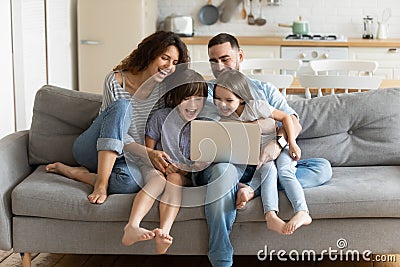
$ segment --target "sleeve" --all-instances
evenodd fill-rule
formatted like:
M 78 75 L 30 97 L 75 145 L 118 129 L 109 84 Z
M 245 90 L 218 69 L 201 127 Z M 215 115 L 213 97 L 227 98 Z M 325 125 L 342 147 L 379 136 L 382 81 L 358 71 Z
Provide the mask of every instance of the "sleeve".
M 268 104 L 268 102 L 264 100 L 255 100 L 257 101 L 252 101 L 254 106 L 254 110 L 256 110 L 259 118 L 270 118 L 272 117 L 272 113 L 275 109 L 275 108 Z
M 113 82 L 114 72 L 110 72 L 110 73 L 106 75 L 104 82 L 103 91 L 102 106 L 101 104 L 100 112 L 101 112 L 105 109 L 113 102 L 116 100 L 114 95 L 113 92 Z
M 145 135 L 151 138 L 157 142 L 161 140 L 161 134 L 163 122 L 165 121 L 168 114 L 167 110 L 165 109 L 160 109 L 155 111 L 148 121 L 146 125 Z

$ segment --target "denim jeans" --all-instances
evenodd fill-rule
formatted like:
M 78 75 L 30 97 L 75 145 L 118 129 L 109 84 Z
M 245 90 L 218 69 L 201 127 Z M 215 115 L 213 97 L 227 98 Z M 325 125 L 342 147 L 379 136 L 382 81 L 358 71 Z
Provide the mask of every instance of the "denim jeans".
M 73 154 L 76 161 L 82 166 L 86 168 L 93 173 L 97 173 L 98 157 L 98 151 L 103 150 L 118 152 L 118 156 L 112 170 L 109 181 L 108 190 L 108 194 L 127 193 L 134 193 L 140 190 L 139 184 L 142 184 L 142 176 L 138 167 L 134 164 L 130 162 L 128 166 L 123 155 L 123 139 L 125 134 L 127 134 L 132 117 L 132 109 L 130 105 L 130 101 L 125 99 L 117 99 L 102 112 L 98 116 L 93 122 L 90 127 L 77 138 L 73 145 Z
M 232 164 L 226 163 L 218 163 L 210 166 L 205 170 L 201 174 L 203 180 L 197 184 L 208 183 L 206 197 L 205 214 L 208 226 L 209 234 L 209 249 L 208 256 L 211 263 L 214 267 L 221 267 L 232 266 L 233 262 L 233 249 L 229 237 L 236 214 L 236 194 L 238 189 L 237 182 L 246 182 L 246 177 L 242 177 L 242 171 Z M 330 163 L 326 159 L 314 158 L 316 159 L 299 160 L 297 164 L 296 176 L 303 188 L 318 186 L 326 182 L 331 178 L 332 174 Z

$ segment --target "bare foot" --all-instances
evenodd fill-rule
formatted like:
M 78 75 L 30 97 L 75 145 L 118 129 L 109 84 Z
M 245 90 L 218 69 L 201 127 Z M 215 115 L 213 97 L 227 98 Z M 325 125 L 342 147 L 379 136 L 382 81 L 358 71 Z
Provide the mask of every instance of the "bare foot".
M 312 219 L 307 211 L 300 211 L 296 213 L 286 225 L 283 230 L 285 234 L 291 234 L 297 229 L 303 225 L 309 225 L 312 221 Z
M 280 234 L 284 234 L 284 231 L 283 231 L 286 224 L 283 220 L 278 217 L 275 211 L 268 211 L 265 216 L 265 217 L 267 224 L 267 228 L 276 232 Z
M 80 166 L 81 167 L 72 167 L 59 162 L 55 162 L 57 163 L 48 164 L 45 169 L 48 172 L 60 174 L 65 176 L 68 178 L 78 181 L 83 182 L 92 186 L 94 186 L 95 185 L 96 175 L 95 173 L 90 173 L 89 170 L 84 167 Z
M 163 230 L 158 228 L 157 228 L 153 230 L 155 234 L 156 252 L 159 254 L 165 254 L 169 247 L 171 246 L 173 238 L 168 234 L 163 232 Z
M 56 162 L 51 164 L 46 165 L 46 171 L 48 172 L 60 174 L 72 179 L 76 180 L 76 176 L 77 177 L 81 174 L 89 174 L 90 172 L 84 167 L 72 167 L 64 164 L 60 162 Z
M 100 186 L 96 184 L 95 184 L 93 192 L 89 195 L 88 194 L 88 199 L 90 203 L 95 204 L 103 204 L 107 198 L 107 187 L 105 186 Z
M 254 191 L 250 186 L 240 183 L 239 184 L 239 189 L 237 193 L 236 202 L 236 208 L 238 209 L 242 209 L 247 203 L 249 201 L 254 197 Z
M 124 234 L 122 238 L 122 244 L 126 246 L 129 246 L 139 241 L 143 241 L 152 239 L 155 237 L 155 233 L 152 231 L 145 229 L 146 228 L 135 227 L 129 224 L 127 224 L 124 229 Z

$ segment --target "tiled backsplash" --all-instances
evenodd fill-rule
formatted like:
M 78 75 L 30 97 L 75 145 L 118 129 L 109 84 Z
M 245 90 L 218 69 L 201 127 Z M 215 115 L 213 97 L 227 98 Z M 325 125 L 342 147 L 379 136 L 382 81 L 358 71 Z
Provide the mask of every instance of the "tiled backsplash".
M 267 6 L 267 0 L 262 0 L 262 15 L 267 20 L 267 24 L 263 26 L 252 25 L 248 25 L 246 20 L 241 19 L 241 4 L 237 7 L 229 23 L 223 23 L 219 21 L 216 24 L 208 26 L 200 23 L 197 17 L 198 13 L 202 6 L 207 4 L 207 0 L 158 0 L 159 20 L 163 20 L 167 16 L 172 14 L 183 15 L 191 15 L 194 19 L 195 35 L 202 36 L 206 36 L 213 35 L 219 32 L 228 32 L 240 36 L 285 36 L 291 33 L 291 28 L 278 27 L 278 23 L 290 24 L 300 16 L 305 20 L 309 22 L 310 28 L 310 33 L 320 33 L 324 34 L 333 33 L 350 37 L 362 37 L 363 18 L 367 15 L 373 16 L 374 20 L 375 35 L 376 35 L 377 21 L 382 19 L 382 13 L 385 8 L 391 8 L 391 15 L 388 25 L 388 38 L 400 38 L 400 0 L 281 0 L 281 6 Z M 260 5 L 259 0 L 253 0 L 253 15 L 258 18 Z M 212 4 L 218 7 L 224 0 L 213 0 Z M 244 0 L 247 13 L 249 13 L 249 0 Z

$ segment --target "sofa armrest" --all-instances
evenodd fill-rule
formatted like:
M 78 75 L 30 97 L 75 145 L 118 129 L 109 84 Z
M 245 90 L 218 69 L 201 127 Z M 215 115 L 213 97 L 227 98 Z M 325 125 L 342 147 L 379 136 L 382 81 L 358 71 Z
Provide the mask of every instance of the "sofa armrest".
M 8 135 L 0 140 L 0 223 L 0 249 L 5 250 L 10 250 L 12 247 L 12 220 L 11 197 L 11 193 L 14 187 L 24 179 L 32 172 L 32 168 L 28 162 L 28 141 L 29 131 L 21 131 Z

